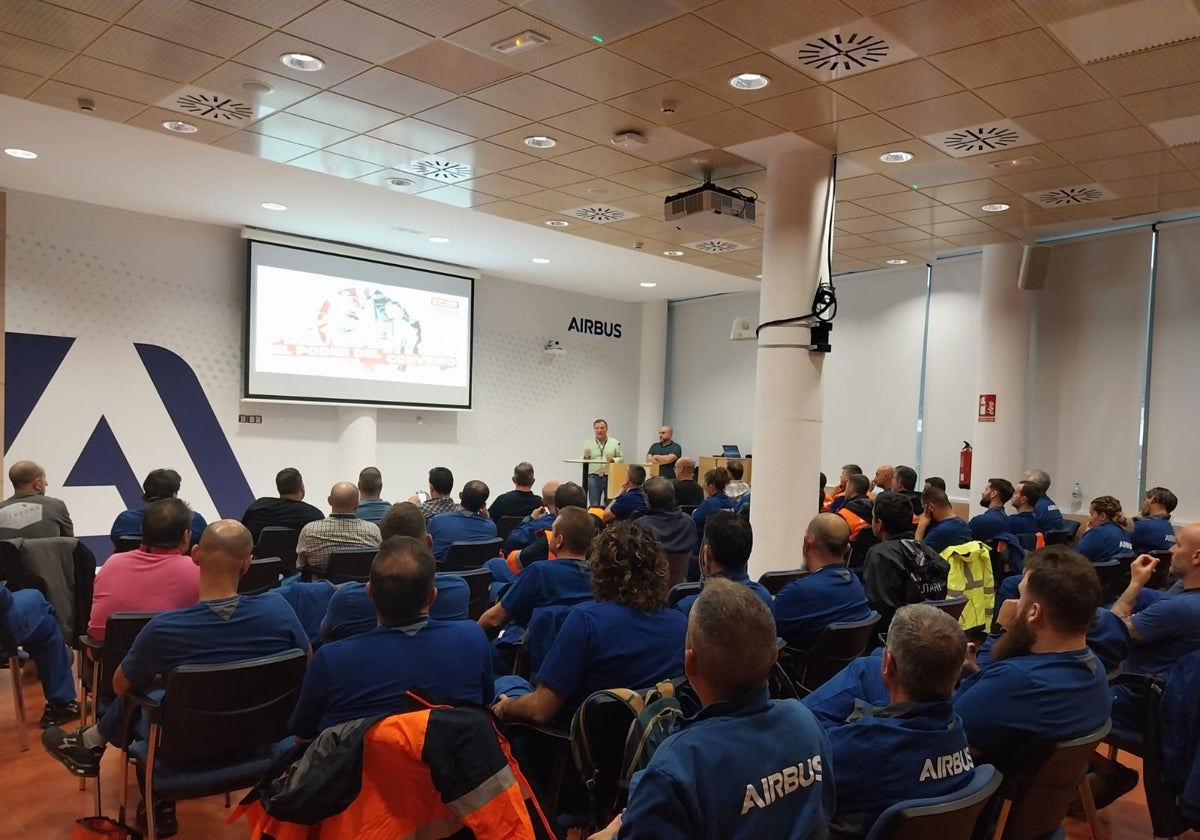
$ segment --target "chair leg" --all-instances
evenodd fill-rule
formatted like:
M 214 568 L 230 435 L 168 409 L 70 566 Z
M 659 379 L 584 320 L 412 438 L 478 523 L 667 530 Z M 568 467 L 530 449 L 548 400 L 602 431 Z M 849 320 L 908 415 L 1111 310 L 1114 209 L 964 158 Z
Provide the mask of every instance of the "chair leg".
M 1103 829 L 1098 817 L 1091 786 L 1085 773 L 1078 787 L 1078 795 L 1089 827 L 1094 840 L 1104 840 L 1106 833 Z
M 156 817 L 153 801 L 153 774 L 156 755 L 156 744 L 159 734 L 157 725 L 151 725 L 149 733 L 148 748 L 145 768 L 144 772 L 145 782 L 143 794 L 147 824 L 147 831 L 146 836 L 147 840 L 155 840 L 157 836 Z
M 21 664 L 18 656 L 13 655 L 9 657 L 9 667 L 17 730 L 17 739 L 20 752 L 28 750 L 24 701 L 21 683 Z

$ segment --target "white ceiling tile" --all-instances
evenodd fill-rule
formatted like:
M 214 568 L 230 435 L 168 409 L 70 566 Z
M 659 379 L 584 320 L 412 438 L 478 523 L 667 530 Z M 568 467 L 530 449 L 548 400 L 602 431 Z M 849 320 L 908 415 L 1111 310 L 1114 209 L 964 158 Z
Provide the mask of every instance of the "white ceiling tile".
M 270 33 L 269 29 L 246 19 L 222 12 L 189 0 L 171 0 L 171 2 L 142 2 L 120 19 L 122 26 L 196 49 L 229 58 L 247 48 Z
M 342 0 L 329 0 L 284 27 L 284 32 L 306 39 L 316 41 L 341 52 L 378 64 L 416 48 L 429 41 L 430 36 Z

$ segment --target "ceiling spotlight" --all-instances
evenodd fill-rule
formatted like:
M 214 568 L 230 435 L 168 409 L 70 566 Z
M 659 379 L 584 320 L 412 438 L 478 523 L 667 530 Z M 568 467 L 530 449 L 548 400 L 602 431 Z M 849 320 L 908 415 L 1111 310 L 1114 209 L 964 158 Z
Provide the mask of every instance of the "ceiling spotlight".
M 445 244 L 450 242 L 450 238 L 443 236 L 430 236 L 429 239 L 430 242 L 436 244 Z
M 536 257 L 532 258 L 532 262 L 536 264 L 546 264 L 550 263 L 550 259 L 542 257 Z
M 4 153 L 14 158 L 31 160 L 37 158 L 38 154 L 32 151 L 16 148 L 5 148 Z
M 402 177 L 390 177 L 386 179 L 386 183 L 390 186 L 400 189 L 408 188 L 414 186 L 415 182 L 411 179 Z
M 639 285 L 644 288 L 652 288 L 656 287 L 657 283 L 653 282 L 641 282 Z
M 544 225 L 556 228 L 565 228 L 569 226 L 569 222 L 561 219 L 552 219 L 546 221 Z
M 281 203 L 273 202 L 265 202 L 260 205 L 263 209 L 274 211 L 282 211 L 287 210 L 287 206 Z
M 193 134 L 198 132 L 198 127 L 188 122 L 177 120 L 168 120 L 162 122 L 162 127 L 169 131 L 186 134 Z
M 680 250 L 667 250 L 663 252 L 663 255 L 670 257 L 679 257 L 684 255 L 684 252 Z
M 729 82 L 730 86 L 736 89 L 743 90 L 756 90 L 764 88 L 769 85 L 770 79 L 765 75 L 757 73 L 743 73 L 730 77 Z
M 280 56 L 280 62 L 290 69 L 303 72 L 315 72 L 324 68 L 325 64 L 320 58 L 304 53 L 293 52 L 291 53 L 286 53 Z
M 880 155 L 880 160 L 886 163 L 903 163 L 912 160 L 914 156 L 910 153 L 902 151 L 892 151 L 887 153 Z
M 557 145 L 557 141 L 551 137 L 538 135 L 535 135 L 524 138 L 524 143 L 528 146 L 538 149 L 544 149 L 553 147 Z
M 982 205 L 981 209 L 986 212 L 1002 212 L 1010 209 L 1010 205 L 1005 203 L 991 203 Z
M 904 259 L 895 258 L 886 260 L 886 263 L 890 265 L 903 265 L 908 263 L 908 261 Z

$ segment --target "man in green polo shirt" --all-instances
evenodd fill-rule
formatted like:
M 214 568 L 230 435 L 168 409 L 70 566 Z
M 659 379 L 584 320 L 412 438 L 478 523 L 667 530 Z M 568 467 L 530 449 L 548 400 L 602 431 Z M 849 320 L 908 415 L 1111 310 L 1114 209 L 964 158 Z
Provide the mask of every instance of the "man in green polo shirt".
M 588 477 L 587 486 L 589 506 L 602 507 L 607 503 L 607 494 L 608 464 L 622 461 L 620 442 L 608 436 L 608 426 L 606 420 L 598 419 L 593 423 L 594 439 L 585 442 L 583 458 L 595 462 L 588 464 Z

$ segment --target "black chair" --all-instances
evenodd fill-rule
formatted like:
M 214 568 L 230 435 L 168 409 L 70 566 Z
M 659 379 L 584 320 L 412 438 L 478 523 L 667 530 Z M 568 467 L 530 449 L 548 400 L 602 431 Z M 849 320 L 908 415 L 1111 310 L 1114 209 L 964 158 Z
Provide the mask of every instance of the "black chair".
M 1150 555 L 1155 558 L 1158 562 L 1147 585 L 1151 589 L 1159 590 L 1166 589 L 1169 583 L 1171 571 L 1170 570 L 1171 560 L 1169 550 L 1158 551 L 1150 552 Z
M 1123 569 L 1128 576 L 1128 565 L 1123 565 L 1121 559 L 1115 559 L 1106 562 L 1093 564 L 1101 586 L 1103 603 L 1108 604 L 1123 592 L 1121 584 L 1121 577 Z
M 330 583 L 337 584 L 349 582 L 366 582 L 369 578 L 371 565 L 378 552 L 378 548 L 339 548 L 332 551 L 329 556 L 324 576 Z
M 1025 533 L 1017 535 L 1017 536 L 1021 546 L 1026 552 L 1036 550 L 1037 546 L 1038 537 L 1036 533 Z
M 927 840 L 932 837 L 947 840 L 966 840 L 973 836 L 985 808 L 1002 783 L 1004 777 L 990 765 L 982 764 L 974 769 L 970 783 L 962 790 L 946 796 L 907 800 L 893 804 L 880 815 L 866 836 L 866 840 Z
M 667 607 L 673 607 L 680 602 L 682 599 L 691 595 L 698 595 L 702 589 L 702 584 L 698 582 L 682 582 L 671 587 L 667 594 Z
M 105 631 L 103 643 L 88 635 L 79 636 L 80 647 L 88 652 L 84 661 L 88 666 L 79 668 L 80 725 L 87 724 L 89 720 L 96 721 L 100 715 L 100 704 L 112 702 L 116 696 L 112 684 L 113 674 L 131 648 L 136 637 L 156 613 L 152 612 L 118 612 L 109 616 L 105 623 Z
M 968 598 L 964 595 L 953 598 L 948 598 L 938 601 L 925 601 L 924 603 L 932 605 L 945 612 L 957 621 L 959 620 L 968 602 Z
M 1070 534 L 1070 542 L 1072 545 L 1075 541 L 1081 524 L 1078 520 L 1064 518 L 1064 529 Z
M 1072 531 L 1068 529 L 1062 529 L 1060 530 L 1051 530 L 1043 533 L 1043 541 L 1046 546 L 1055 545 L 1062 545 L 1069 546 L 1073 544 Z
M 1111 731 L 1111 722 L 1106 721 L 1101 728 L 1085 736 L 1053 745 L 1044 759 L 1021 777 L 1014 780 L 1013 789 L 1005 795 L 1012 803 L 1004 824 L 1001 840 L 1033 840 L 1047 836 L 1061 824 L 1074 797 L 1079 794 L 1090 824 L 1095 825 L 1095 809 L 1090 787 L 1084 778 L 1089 759 L 1094 749 Z
M 497 532 L 498 536 L 502 541 L 506 539 L 516 527 L 524 521 L 524 517 L 520 516 L 510 515 L 508 516 L 502 516 L 497 523 Z
M 238 593 L 248 595 L 256 595 L 280 586 L 286 565 L 282 559 L 275 557 L 264 557 L 252 561 L 249 568 L 239 581 Z
M 138 549 L 142 543 L 142 537 L 139 533 L 132 535 L 123 535 L 112 538 L 113 549 L 114 553 L 119 553 L 131 551 Z
M 807 570 L 796 569 L 794 570 L 779 570 L 763 572 L 757 582 L 765 587 L 773 597 L 777 595 L 788 584 L 809 574 Z
M 500 538 L 481 541 L 462 541 L 451 543 L 440 565 L 440 570 L 446 572 L 472 570 L 480 568 L 488 560 L 499 555 L 503 542 Z
M 850 662 L 862 654 L 869 643 L 880 618 L 878 613 L 872 611 L 869 618 L 855 622 L 834 623 L 826 627 L 809 650 L 805 651 L 789 644 L 784 648 L 793 664 L 793 672 L 789 674 L 802 696 L 807 696 L 839 672 Z
M 484 567 L 479 569 L 455 571 L 451 573 L 464 579 L 468 586 L 469 593 L 468 616 L 471 620 L 478 620 L 489 607 L 489 590 L 492 579 L 491 571 Z
M 698 507 L 698 505 L 680 505 L 680 510 L 682 512 L 690 517 L 695 511 Z
M 299 531 L 295 529 L 276 526 L 267 526 L 261 530 L 253 553 L 256 558 L 276 557 L 284 561 L 284 574 L 286 578 L 296 572 L 296 547 L 299 535 Z
M 870 527 L 863 527 L 853 536 L 850 542 L 850 552 L 846 562 L 849 568 L 861 570 L 865 563 L 866 555 L 870 548 L 880 543 Z
M 119 817 L 125 823 L 128 767 L 131 760 L 143 768 L 148 837 L 156 837 L 154 799 L 181 800 L 226 793 L 255 785 L 270 764 L 273 747 L 287 735 L 287 722 L 299 695 L 307 661 L 305 651 L 293 650 L 268 657 L 223 665 L 180 666 L 167 675 L 165 696 L 158 701 L 136 691 L 126 695 L 126 732 L 133 709 L 141 708 L 149 725 L 148 739 L 125 746 Z

